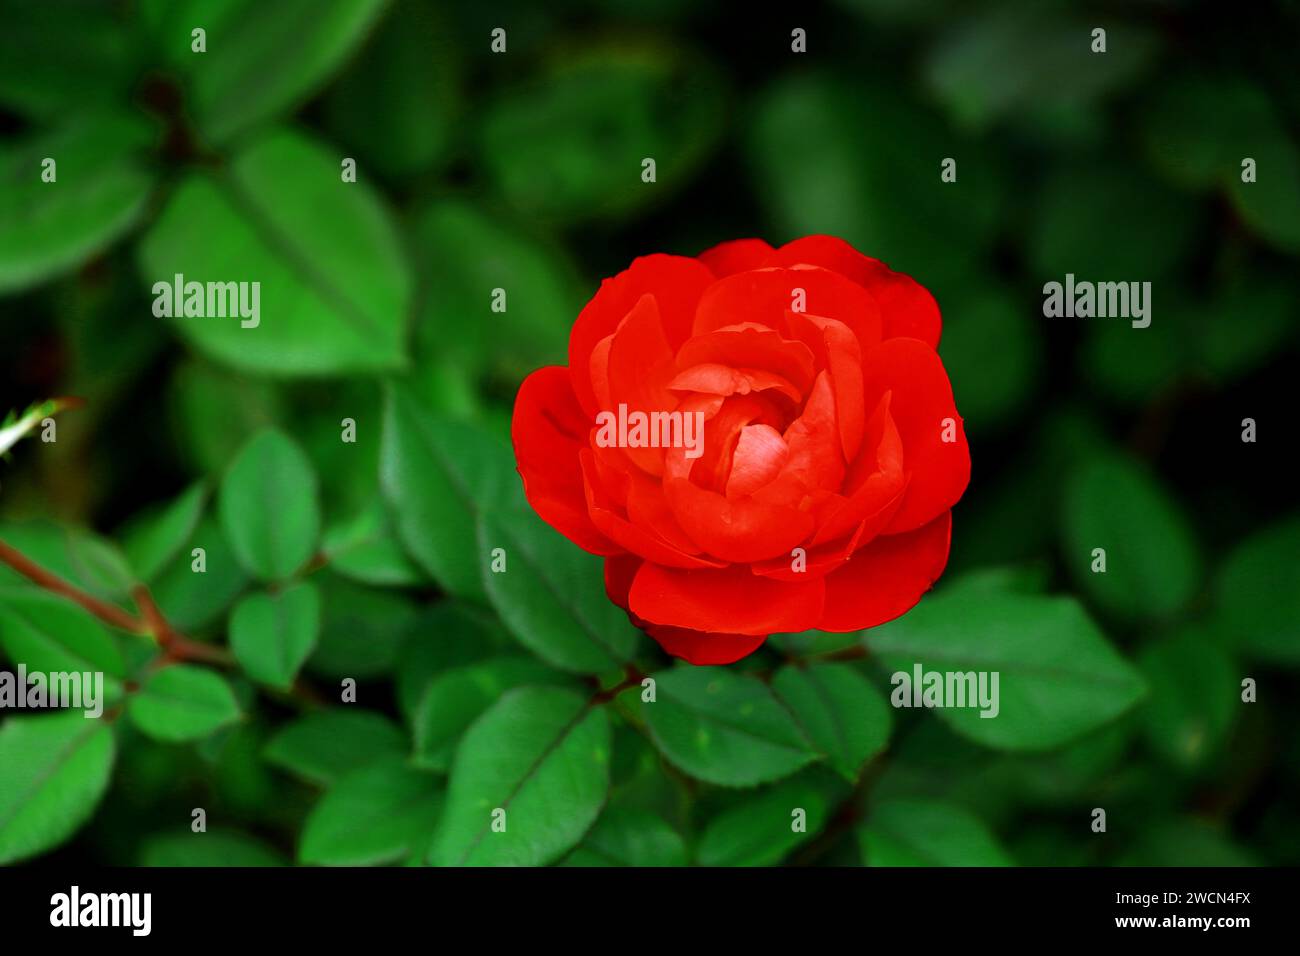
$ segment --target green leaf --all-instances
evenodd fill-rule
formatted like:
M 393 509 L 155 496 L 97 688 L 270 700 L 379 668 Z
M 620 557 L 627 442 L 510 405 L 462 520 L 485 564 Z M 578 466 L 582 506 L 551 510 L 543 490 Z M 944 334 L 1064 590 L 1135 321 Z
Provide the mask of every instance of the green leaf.
M 131 114 L 103 113 L 75 118 L 55 132 L 0 147 L 0 294 L 21 290 L 76 267 L 115 241 L 141 218 L 153 186 L 153 176 L 141 156 L 156 136 L 150 124 Z M 43 182 L 44 162 L 47 158 L 55 161 L 55 182 Z
M 712 149 L 722 128 L 723 91 L 721 78 L 709 64 L 669 48 L 642 43 L 590 47 L 561 61 L 537 83 L 507 93 L 487 105 L 480 130 L 481 161 L 499 192 L 529 217 L 568 220 L 622 216 L 663 196 L 663 190 L 681 186 Z M 657 160 L 656 183 L 642 182 L 642 159 L 651 156 Z
M 411 768 L 400 759 L 391 758 L 359 769 L 337 780 L 315 806 L 305 822 L 299 846 L 298 858 L 302 863 L 337 866 L 365 866 L 393 862 L 425 846 L 442 808 L 443 798 L 432 775 Z
M 727 810 L 712 819 L 703 831 L 696 852 L 697 862 L 703 866 L 769 866 L 780 862 L 791 850 L 815 836 L 828 823 L 830 806 L 825 793 L 808 780 L 797 778 L 779 783 Z
M 0 594 L 0 645 L 11 662 L 27 666 L 28 672 L 87 674 L 102 673 L 104 696 L 94 702 L 98 707 L 117 697 L 121 689 L 120 680 L 125 677 L 126 666 L 120 649 L 104 626 L 86 612 L 63 599 L 34 590 Z
M 207 487 L 201 482 L 193 485 L 170 503 L 133 519 L 122 534 L 123 550 L 128 563 L 142 582 L 150 582 L 176 558 L 197 528 L 207 501 Z
M 115 746 L 111 728 L 100 720 L 86 718 L 78 711 L 38 717 L 9 716 L 0 727 L 0 864 L 7 864 L 45 852 L 67 840 L 91 815 L 107 788 L 114 760 Z
M 445 815 L 434 841 L 429 860 L 437 865 L 542 865 L 556 860 L 575 845 L 599 815 L 609 786 L 610 730 L 607 715 L 574 692 L 555 688 L 520 688 L 503 697 L 474 723 L 459 744 L 452 767 Z M 505 811 L 505 831 L 494 829 L 494 812 Z
M 473 721 L 509 690 L 526 685 L 562 684 L 568 681 L 536 661 L 526 657 L 498 657 L 439 673 L 428 685 L 420 699 L 412 718 L 415 743 L 415 761 L 418 766 L 445 772 L 450 768 L 456 742 Z
M 1106 610 L 1130 618 L 1145 619 L 1165 617 L 1181 609 L 1194 594 L 1202 574 L 1201 557 L 1190 523 L 1166 489 L 1151 475 L 1130 459 L 1109 455 L 1086 464 L 1065 485 L 1062 533 L 1066 562 L 1082 589 Z M 1105 549 L 1105 572 L 1094 572 L 1094 549 Z
M 475 545 L 475 512 L 481 507 L 499 506 L 520 500 L 519 482 L 509 447 L 494 436 L 471 425 L 440 420 L 429 414 L 411 392 L 400 386 L 390 386 L 386 396 L 381 457 L 381 483 L 402 540 L 411 556 L 447 590 L 456 596 L 483 597 L 483 587 Z
M 408 627 L 408 638 L 402 646 L 396 664 L 396 685 L 399 708 L 411 723 L 428 685 L 441 673 L 514 649 L 514 643 L 489 611 L 453 599 L 431 605 Z
M 780 669 L 772 680 L 772 688 L 789 709 L 815 747 L 836 771 L 850 781 L 856 779 L 866 761 L 884 749 L 888 741 L 892 721 L 888 704 L 875 688 L 851 665 L 843 663 L 814 663 L 805 667 L 787 666 Z
M 230 687 L 222 677 L 207 669 L 190 665 L 172 665 L 155 671 L 144 683 L 139 692 L 129 700 L 128 713 L 135 725 L 148 736 L 167 742 L 185 742 L 205 738 L 219 729 L 240 719 L 240 708 Z
M 859 838 L 866 863 L 872 866 L 1011 866 L 1014 862 L 983 823 L 966 809 L 937 801 L 899 800 L 880 803 L 872 809 L 867 820 L 859 829 Z
M 656 673 L 656 701 L 640 705 L 654 742 L 667 759 L 688 774 L 715 785 L 742 787 L 772 781 L 788 776 L 818 757 L 791 715 L 777 701 L 767 687 L 755 678 L 712 667 L 684 667 Z
M 1131 708 L 1145 693 L 1141 676 L 1107 642 L 1077 602 L 1069 598 L 993 592 L 976 589 L 928 598 L 904 617 L 864 633 L 865 642 L 888 670 L 907 675 L 907 680 L 895 679 L 890 702 L 909 701 L 926 686 L 912 687 L 915 664 L 927 672 L 957 675 L 988 675 L 986 689 L 992 691 L 993 674 L 997 674 L 996 716 L 985 718 L 979 705 L 938 707 L 936 714 L 961 734 L 986 746 L 1011 750 L 1041 750 L 1059 746 L 1109 722 Z
M 231 617 L 229 631 L 231 647 L 242 668 L 253 680 L 284 690 L 288 690 L 318 641 L 321 625 L 321 598 L 315 586 L 311 581 L 302 581 L 276 593 L 258 593 L 244 598 L 235 608 Z
M 1171 636 L 1153 641 L 1143 648 L 1138 661 L 1151 692 L 1141 712 L 1147 741 L 1152 750 L 1177 767 L 1190 769 L 1202 766 L 1220 752 L 1242 705 L 1238 669 L 1224 649 L 1200 630 L 1184 629 Z
M 227 302 L 224 316 L 208 314 L 206 300 L 202 315 L 176 315 L 188 296 L 173 304 L 171 322 L 189 343 L 216 360 L 242 370 L 282 376 L 377 372 L 399 368 L 405 363 L 404 331 L 411 304 L 413 284 L 396 230 L 380 197 L 363 183 L 342 183 L 338 155 L 295 132 L 278 130 L 257 139 L 220 170 L 195 173 L 183 181 L 139 246 L 139 273 L 153 289 L 156 310 L 177 297 L 166 291 L 180 274 L 186 283 L 260 282 L 245 289 L 249 298 L 257 294 L 257 317 L 250 301 L 244 301 L 244 312 Z
M 504 549 L 506 570 L 498 573 L 485 566 L 483 576 L 489 599 L 509 629 L 527 649 L 557 668 L 579 673 L 595 673 L 608 670 L 632 658 L 639 637 L 624 611 L 609 601 L 605 591 L 601 559 L 582 551 L 529 511 L 481 514 L 478 533 L 479 553 L 486 563 L 495 549 Z
M 349 772 L 390 757 L 403 756 L 408 750 L 406 737 L 400 728 L 381 713 L 350 708 L 340 710 L 328 710 L 307 715 L 281 728 L 266 744 L 263 755 L 267 761 L 312 783 L 330 785 Z
M 152 583 L 153 596 L 170 623 L 181 630 L 197 629 L 209 624 L 228 607 L 247 585 L 248 580 L 216 518 L 208 515 L 203 517 L 193 535 L 173 561 Z M 197 549 L 202 549 L 202 565 L 194 554 Z
M 427 580 L 402 548 L 382 501 L 375 500 L 351 520 L 337 523 L 326 531 L 322 543 L 322 550 L 329 565 L 336 573 L 363 583 L 378 586 L 417 586 Z
M 1244 540 L 1229 554 L 1215 579 L 1216 619 L 1217 627 L 1233 645 L 1252 658 L 1294 666 L 1300 664 L 1300 566 L 1295 558 L 1300 554 L 1300 515 L 1292 515 L 1269 526 Z
M 219 141 L 288 110 L 317 90 L 360 44 L 385 7 L 388 0 L 285 0 L 273 4 L 242 0 L 215 6 L 206 0 L 149 0 L 143 13 L 165 58 L 188 73 L 194 110 L 199 124 L 211 139 Z M 197 25 L 206 29 L 206 53 L 192 53 L 191 29 Z
M 242 567 L 264 581 L 287 579 L 311 557 L 321 528 L 316 475 L 310 462 L 295 442 L 277 430 L 265 429 L 253 437 L 235 458 L 223 479 L 219 493 L 218 510 L 223 529 Z
M 202 833 L 182 832 L 149 838 L 141 852 L 140 866 L 151 867 L 267 867 L 284 866 L 288 864 L 279 853 L 259 840 L 240 832 L 215 830 Z
M 677 867 L 687 865 L 687 851 L 682 837 L 661 817 L 644 810 L 610 806 L 603 813 L 579 846 L 565 858 L 562 865 L 585 867 Z

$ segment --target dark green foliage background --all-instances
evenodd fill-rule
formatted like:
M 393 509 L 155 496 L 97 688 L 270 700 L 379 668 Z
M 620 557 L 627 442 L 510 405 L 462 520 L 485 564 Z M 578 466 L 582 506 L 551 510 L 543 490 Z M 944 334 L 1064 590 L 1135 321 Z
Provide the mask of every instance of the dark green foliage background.
M 841 0 L 813 10 L 729 13 L 681 0 L 443 3 L 410 0 L 0 1 L 0 411 L 71 393 L 88 405 L 58 418 L 58 442 L 23 441 L 0 467 L 0 538 L 91 592 L 129 608 L 130 585 L 144 580 L 175 627 L 235 653 L 233 669 L 192 662 L 155 671 L 150 638 L 114 632 L 0 567 L 0 665 L 102 668 L 114 680 L 110 724 L 51 714 L 6 714 L 0 727 L 0 861 L 196 864 L 1211 864 L 1299 864 L 1300 523 L 1293 461 L 1300 237 L 1300 14 L 1294 1 L 1253 4 Z M 562 359 L 570 321 L 601 279 L 649 251 L 694 254 L 718 241 L 757 234 L 777 243 L 814 231 L 839 235 L 930 287 L 944 311 L 943 355 L 972 441 L 973 484 L 955 511 L 953 560 L 939 588 L 903 620 L 860 636 L 787 635 L 729 670 L 677 668 L 603 599 L 598 566 L 525 512 L 505 437 L 514 390 L 529 369 Z M 1002 672 L 1002 716 L 888 708 L 888 673 L 913 665 Z M 226 319 L 155 319 L 149 287 L 179 271 L 194 279 L 263 280 L 263 328 L 245 332 Z M 1089 281 L 1152 281 L 1153 324 L 1041 318 L 1041 286 L 1069 272 Z M 653 673 L 656 703 L 618 685 Z M 508 834 L 486 833 L 490 809 L 506 805 Z M 296 327 L 268 319 L 290 303 L 309 318 Z M 38 181 L 42 157 L 58 158 L 58 184 Z M 357 158 L 359 183 L 339 182 L 341 158 Z M 347 677 L 360 682 L 357 704 L 336 703 Z M 508 574 L 486 573 L 495 547 L 508 553 Z M 1094 26 L 1108 29 L 1108 53 L 1088 51 Z M 190 574 L 193 546 L 207 549 L 207 575 Z M 1092 548 L 1107 548 L 1107 574 L 1089 573 Z M 190 53 L 191 27 L 206 27 L 208 52 Z M 209 833 L 189 833 L 192 808 L 206 809 Z M 508 54 L 488 50 L 496 26 L 508 29 Z M 808 53 L 791 53 L 791 28 L 807 29 Z M 1239 181 L 1244 156 L 1258 160 L 1258 183 Z M 940 183 L 942 158 L 957 159 L 957 183 Z M 657 183 L 640 182 L 645 156 L 657 158 Z M 791 832 L 791 809 L 807 811 L 808 833 Z M 507 289 L 508 312 L 490 311 L 493 288 Z M 1241 442 L 1242 419 L 1257 420 L 1258 442 Z M 1245 677 L 1258 682 L 1258 703 L 1240 701 Z M 357 443 L 340 442 L 342 419 L 355 419 Z M 1094 807 L 1107 811 L 1107 833 L 1091 832 Z

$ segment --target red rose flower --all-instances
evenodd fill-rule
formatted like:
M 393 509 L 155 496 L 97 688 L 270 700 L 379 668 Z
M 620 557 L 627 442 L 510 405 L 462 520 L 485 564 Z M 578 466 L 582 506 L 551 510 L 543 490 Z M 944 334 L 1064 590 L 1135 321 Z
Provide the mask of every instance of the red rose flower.
M 840 632 L 876 626 L 907 612 L 942 573 L 949 552 L 951 509 L 969 483 L 969 453 L 948 378 L 936 351 L 942 325 L 937 304 L 920 284 L 830 236 L 809 236 L 776 249 L 756 238 L 725 243 L 694 258 L 651 254 L 602 284 L 571 329 L 568 365 L 534 371 L 520 387 L 511 424 L 515 453 L 529 503 L 546 522 L 586 551 L 604 556 L 607 595 L 669 652 L 696 664 L 728 664 L 756 650 L 770 633 L 816 629 Z

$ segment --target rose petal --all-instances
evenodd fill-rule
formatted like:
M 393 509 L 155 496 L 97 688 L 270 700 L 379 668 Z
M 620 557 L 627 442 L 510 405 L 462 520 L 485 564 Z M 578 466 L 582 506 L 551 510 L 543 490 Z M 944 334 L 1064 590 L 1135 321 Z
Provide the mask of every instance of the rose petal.
M 730 664 L 747 656 L 757 650 L 767 640 L 767 635 L 748 635 L 704 632 L 677 627 L 654 625 L 645 626 L 645 631 L 669 654 L 698 666 L 713 666 Z
M 643 413 L 652 424 L 654 413 L 671 413 L 679 403 L 679 397 L 667 387 L 676 373 L 674 357 L 666 338 L 655 297 L 646 295 L 641 297 L 614 333 L 609 350 L 608 365 L 610 408 L 606 409 L 617 420 L 621 413 L 620 406 L 625 405 L 629 418 L 636 412 Z M 626 447 L 622 450 L 633 463 L 652 475 L 662 475 L 663 448 L 653 446 L 658 436 L 650 434 L 656 430 L 650 426 L 645 437 L 652 446 Z
M 898 617 L 914 606 L 942 573 L 947 562 L 950 542 L 951 514 L 946 513 L 920 529 L 904 534 L 882 536 L 855 552 L 846 565 L 824 578 L 826 590 L 824 611 L 816 627 L 821 630 L 843 632 L 873 627 Z
M 786 553 L 810 535 L 814 522 L 811 515 L 787 504 L 766 504 L 747 497 L 730 499 L 716 492 L 699 487 L 689 480 L 669 477 L 664 486 L 668 502 L 681 527 L 710 554 L 726 561 L 745 563 L 767 559 Z
M 601 533 L 624 549 L 645 559 L 669 566 L 683 568 L 715 568 L 724 566 L 722 562 L 695 556 L 675 547 L 654 531 L 633 523 L 618 512 L 617 505 L 603 492 L 591 450 L 583 450 L 580 458 L 585 482 L 585 495 L 589 515 L 594 525 Z
M 879 260 L 862 254 L 845 241 L 831 236 L 813 235 L 792 241 L 777 249 L 763 265 L 770 266 L 791 266 L 801 263 L 824 267 L 849 278 L 869 291 L 879 304 L 883 325 L 883 338 L 910 337 L 921 339 L 935 349 L 939 344 L 942 324 L 938 305 L 927 290 L 908 275 L 894 271 Z
M 805 313 L 787 313 L 787 320 L 793 333 L 812 349 L 819 366 L 829 371 L 835 399 L 836 416 L 845 460 L 852 462 L 859 451 L 865 420 L 861 362 L 861 348 L 856 336 L 848 326 L 836 320 Z
M 629 593 L 629 608 L 632 613 L 650 623 L 732 634 L 763 635 L 778 632 L 805 630 L 813 626 L 822 614 L 824 585 L 821 579 L 797 583 L 778 582 L 753 575 L 746 566 L 734 566 L 721 570 L 685 571 L 645 563 L 638 570 Z
M 773 251 L 773 247 L 764 240 L 755 238 L 726 241 L 701 253 L 698 257 L 716 276 L 721 277 L 759 267 Z
M 970 458 L 962 421 L 956 410 L 948 377 L 936 352 L 919 340 L 906 338 L 888 339 L 864 356 L 864 390 L 868 404 L 873 404 L 887 391 L 891 391 L 890 414 L 896 423 L 903 447 L 903 464 L 910 481 L 902 506 L 884 532 L 889 533 L 908 531 L 927 523 L 957 503 L 970 479 Z M 942 441 L 950 419 L 954 442 Z
M 602 282 L 601 287 L 578 315 L 570 335 L 568 353 L 574 391 L 581 407 L 592 419 L 600 408 L 587 377 L 591 352 L 602 339 L 611 334 L 644 294 L 654 294 L 669 345 L 674 351 L 689 336 L 698 301 L 705 288 L 716 279 L 708 267 L 693 258 L 657 254 L 636 259 L 628 269 Z
M 747 495 L 769 483 L 781 470 L 789 456 L 790 450 L 780 433 L 768 424 L 747 425 L 741 431 L 726 486 L 725 497 L 732 498 Z
M 870 292 L 849 278 L 819 267 L 803 266 L 798 268 L 765 268 L 736 274 L 717 280 L 701 295 L 692 331 L 698 335 L 740 323 L 759 323 L 780 332 L 786 332 L 785 313 L 802 304 L 802 311 L 839 320 L 852 329 L 864 349 L 881 341 L 882 321 L 880 307 Z M 796 301 L 796 290 L 803 290 L 802 302 Z
M 523 480 L 527 500 L 541 518 L 566 537 L 590 553 L 606 555 L 622 550 L 597 530 L 588 515 L 579 456 L 586 442 L 588 423 L 573 394 L 567 369 L 559 365 L 537 369 L 525 379 L 516 398 L 512 421 L 512 437 L 518 470 Z
M 686 342 L 678 352 L 676 358 L 677 369 L 683 370 L 707 363 L 715 363 L 729 366 L 761 369 L 790 382 L 803 396 L 812 382 L 815 370 L 813 353 L 805 344 L 761 325 L 744 323 L 697 335 Z

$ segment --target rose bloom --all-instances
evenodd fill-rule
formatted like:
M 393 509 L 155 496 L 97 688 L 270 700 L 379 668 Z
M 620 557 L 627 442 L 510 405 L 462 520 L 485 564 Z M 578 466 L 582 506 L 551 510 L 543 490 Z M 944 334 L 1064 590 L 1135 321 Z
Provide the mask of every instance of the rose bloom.
M 859 630 L 886 622 L 908 611 L 943 572 L 949 552 L 952 507 L 969 483 L 969 452 L 947 374 L 936 352 L 942 326 L 936 301 L 919 283 L 831 236 L 808 236 L 775 249 L 760 239 L 729 241 L 692 258 L 659 254 L 643 257 L 603 284 L 576 319 L 569 341 L 569 365 L 540 368 L 522 383 L 513 412 L 512 437 L 528 501 L 544 521 L 583 549 L 604 557 L 606 594 L 669 653 L 696 664 L 726 664 L 753 653 L 772 632 Z M 608 426 L 611 420 L 666 422 L 672 412 L 686 430 Z M 703 422 L 703 436 L 690 435 L 694 422 Z

